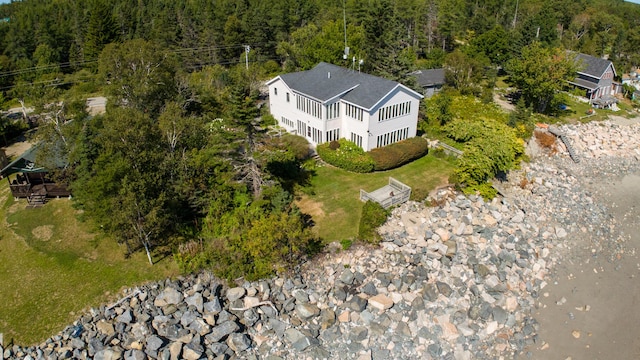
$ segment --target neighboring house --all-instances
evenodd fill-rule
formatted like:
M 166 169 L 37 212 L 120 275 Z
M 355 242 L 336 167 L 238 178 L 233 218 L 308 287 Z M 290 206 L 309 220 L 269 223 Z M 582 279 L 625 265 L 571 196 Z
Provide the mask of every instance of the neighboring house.
M 577 77 L 569 83 L 585 91 L 584 96 L 588 99 L 590 103 L 598 107 L 607 107 L 617 102 L 614 96 L 619 91 L 620 85 L 612 80 L 616 77 L 616 72 L 612 62 L 608 60 L 580 53 L 569 53 L 575 55 L 575 60 L 578 67 Z
M 424 96 L 428 98 L 432 97 L 436 93 L 440 91 L 445 83 L 445 71 L 443 68 L 435 69 L 418 70 L 410 74 L 415 76 L 417 84 L 422 87 Z
M 366 151 L 391 144 L 415 136 L 417 131 L 417 120 L 419 105 L 422 95 L 397 82 L 362 73 L 322 62 L 311 70 L 280 75 L 268 82 L 270 111 L 282 127 L 305 138 L 314 146 L 322 143 L 345 138 L 355 143 Z

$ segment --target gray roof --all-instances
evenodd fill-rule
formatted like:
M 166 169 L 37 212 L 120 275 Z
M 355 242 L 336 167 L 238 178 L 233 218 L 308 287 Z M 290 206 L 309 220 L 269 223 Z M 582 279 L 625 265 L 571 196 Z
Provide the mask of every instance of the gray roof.
M 598 88 L 598 83 L 592 82 L 580 78 L 576 78 L 572 81 L 568 82 L 572 84 L 592 91 Z
M 575 53 L 575 62 L 582 68 L 579 68 L 578 72 L 591 76 L 598 78 L 601 78 L 604 73 L 612 62 L 608 60 L 580 53 Z M 615 75 L 615 68 L 614 71 L 614 77 Z
M 337 97 L 366 109 L 370 109 L 374 106 L 386 95 L 399 86 L 418 97 L 423 97 L 414 91 L 396 82 L 323 62 L 321 62 L 312 69 L 306 71 L 284 74 L 280 77 L 292 90 L 324 103 Z
M 438 69 L 432 69 L 418 70 L 413 73 L 419 86 L 424 87 L 443 85 L 445 82 L 445 71 L 443 67 Z

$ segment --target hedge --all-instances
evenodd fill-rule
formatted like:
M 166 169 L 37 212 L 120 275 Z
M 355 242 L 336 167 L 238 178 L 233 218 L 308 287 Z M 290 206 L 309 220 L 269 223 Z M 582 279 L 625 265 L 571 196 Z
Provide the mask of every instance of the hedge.
M 354 143 L 345 139 L 341 139 L 337 142 L 333 141 L 329 143 L 321 144 L 317 146 L 317 152 L 322 160 L 332 165 L 349 171 L 361 173 L 367 173 L 373 171 L 374 167 L 374 163 L 369 154 L 364 151 Z
M 428 143 L 426 139 L 419 137 L 414 137 L 380 148 L 376 148 L 370 151 L 369 153 L 374 162 L 374 170 L 378 171 L 387 170 L 399 167 L 407 163 L 422 157 L 428 153 Z

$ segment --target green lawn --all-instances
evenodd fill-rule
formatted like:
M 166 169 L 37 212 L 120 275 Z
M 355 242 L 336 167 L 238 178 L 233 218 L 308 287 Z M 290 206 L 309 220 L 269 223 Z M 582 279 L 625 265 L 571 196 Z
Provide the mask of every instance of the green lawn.
M 311 183 L 314 193 L 313 195 L 303 195 L 298 199 L 298 204 L 304 212 L 311 215 L 318 235 L 324 243 L 346 239 L 352 239 L 356 237 L 361 211 L 363 204 L 359 199 L 359 192 L 361 188 L 369 192 L 388 184 L 388 177 L 392 177 L 412 187 L 412 191 L 419 191 L 425 194 L 438 186 L 446 183 L 454 167 L 452 163 L 446 160 L 429 155 L 400 168 L 388 171 L 364 174 L 353 173 L 330 166 L 324 166 L 316 168 L 316 175 L 312 178 Z
M 26 209 L 26 200 L 15 201 L 10 194 L 6 181 L 2 181 L 0 187 L 0 276 L 2 285 L 0 289 L 0 333 L 4 333 L 5 345 L 11 341 L 23 345 L 38 343 L 60 331 L 90 307 L 113 300 L 121 289 L 152 280 L 163 279 L 177 274 L 177 268 L 171 259 L 160 260 L 156 265 L 150 267 L 143 253 L 136 254 L 128 259 L 124 259 L 124 250 L 112 239 L 91 233 L 86 223 L 76 221 L 77 212 L 67 199 L 52 200 L 42 208 Z

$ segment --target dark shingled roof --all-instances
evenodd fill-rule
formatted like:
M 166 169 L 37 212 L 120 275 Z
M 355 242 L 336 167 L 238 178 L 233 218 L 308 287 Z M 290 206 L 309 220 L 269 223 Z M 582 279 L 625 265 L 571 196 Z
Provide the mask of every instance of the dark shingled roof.
M 291 89 L 295 91 L 324 103 L 329 100 L 339 96 L 346 101 L 360 106 L 366 109 L 370 109 L 386 95 L 397 87 L 402 85 L 396 82 L 323 62 L 321 62 L 312 69 L 300 72 L 284 74 L 280 77 Z M 409 91 L 417 96 L 421 95 L 405 87 Z
M 445 71 L 443 68 L 435 69 L 418 70 L 411 74 L 415 75 L 417 83 L 422 87 L 434 86 L 435 85 L 443 85 L 445 82 Z
M 586 74 L 593 77 L 600 78 L 604 73 L 608 67 L 611 63 L 611 61 L 593 56 L 580 53 L 575 53 L 575 60 L 579 67 L 578 72 Z

